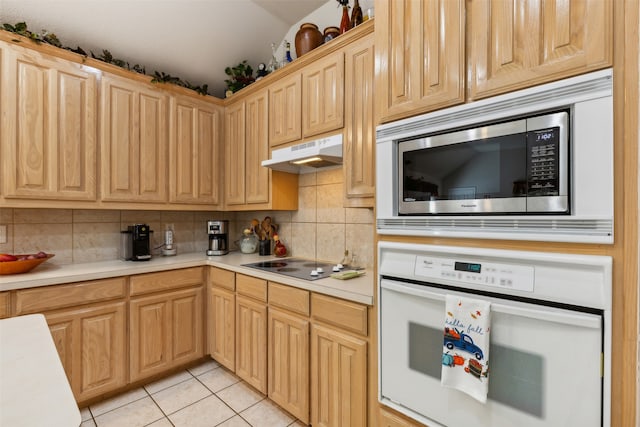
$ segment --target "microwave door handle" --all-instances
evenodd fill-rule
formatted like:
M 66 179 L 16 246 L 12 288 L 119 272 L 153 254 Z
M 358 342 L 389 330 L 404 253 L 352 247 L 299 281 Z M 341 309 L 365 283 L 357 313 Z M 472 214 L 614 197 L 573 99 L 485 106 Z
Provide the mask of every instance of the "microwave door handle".
M 541 305 L 535 305 L 524 303 L 513 302 L 513 304 L 506 304 L 498 302 L 494 298 L 478 297 L 491 302 L 491 311 L 498 313 L 535 319 L 540 319 L 551 322 L 595 329 L 602 328 L 601 317 L 598 315 L 562 310 Z M 457 295 L 469 298 L 477 297 L 474 294 L 456 291 L 449 291 L 425 289 L 418 289 L 412 286 L 405 285 L 400 282 L 382 279 L 380 283 L 381 288 L 426 299 L 444 302 L 446 298 L 446 294 Z

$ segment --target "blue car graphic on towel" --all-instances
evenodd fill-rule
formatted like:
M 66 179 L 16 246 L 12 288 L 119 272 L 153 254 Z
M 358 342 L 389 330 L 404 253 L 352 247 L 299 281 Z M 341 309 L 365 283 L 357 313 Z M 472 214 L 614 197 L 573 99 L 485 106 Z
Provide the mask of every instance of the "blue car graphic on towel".
M 456 329 L 449 328 L 445 328 L 444 333 L 444 345 L 450 350 L 456 348 L 474 355 L 477 360 L 483 360 L 483 351 L 478 346 L 474 344 L 473 339 L 468 335 L 463 333 Z

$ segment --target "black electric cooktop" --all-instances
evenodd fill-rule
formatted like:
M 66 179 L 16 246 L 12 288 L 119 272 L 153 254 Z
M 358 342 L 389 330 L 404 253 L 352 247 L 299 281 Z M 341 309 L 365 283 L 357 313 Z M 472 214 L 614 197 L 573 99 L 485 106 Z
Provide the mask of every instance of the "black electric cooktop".
M 329 277 L 332 272 L 333 265 L 323 262 L 298 258 L 285 258 L 281 259 L 265 261 L 247 264 L 243 264 L 243 266 L 297 278 L 311 281 Z M 311 275 L 312 271 L 316 271 L 318 275 Z

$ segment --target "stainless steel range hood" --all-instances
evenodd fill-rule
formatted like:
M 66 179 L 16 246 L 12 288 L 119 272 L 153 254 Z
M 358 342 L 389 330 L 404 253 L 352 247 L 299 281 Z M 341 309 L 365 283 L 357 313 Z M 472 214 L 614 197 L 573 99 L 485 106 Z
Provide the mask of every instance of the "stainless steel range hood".
M 273 150 L 271 159 L 262 162 L 262 166 L 285 172 L 299 174 L 313 172 L 317 171 L 318 169 L 330 167 L 342 164 L 342 133 L 328 137 L 314 140 L 295 145 Z

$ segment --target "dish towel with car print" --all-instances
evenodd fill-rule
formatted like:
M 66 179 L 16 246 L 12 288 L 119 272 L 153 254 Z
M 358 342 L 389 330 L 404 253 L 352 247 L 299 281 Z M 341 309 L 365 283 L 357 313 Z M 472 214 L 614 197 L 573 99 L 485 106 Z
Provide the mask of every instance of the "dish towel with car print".
M 441 384 L 446 387 L 454 388 L 466 393 L 482 403 L 486 403 L 488 387 L 490 319 L 490 302 L 484 300 L 465 298 L 453 295 L 446 295 L 446 309 L 444 325 L 444 341 L 442 359 L 442 369 Z

